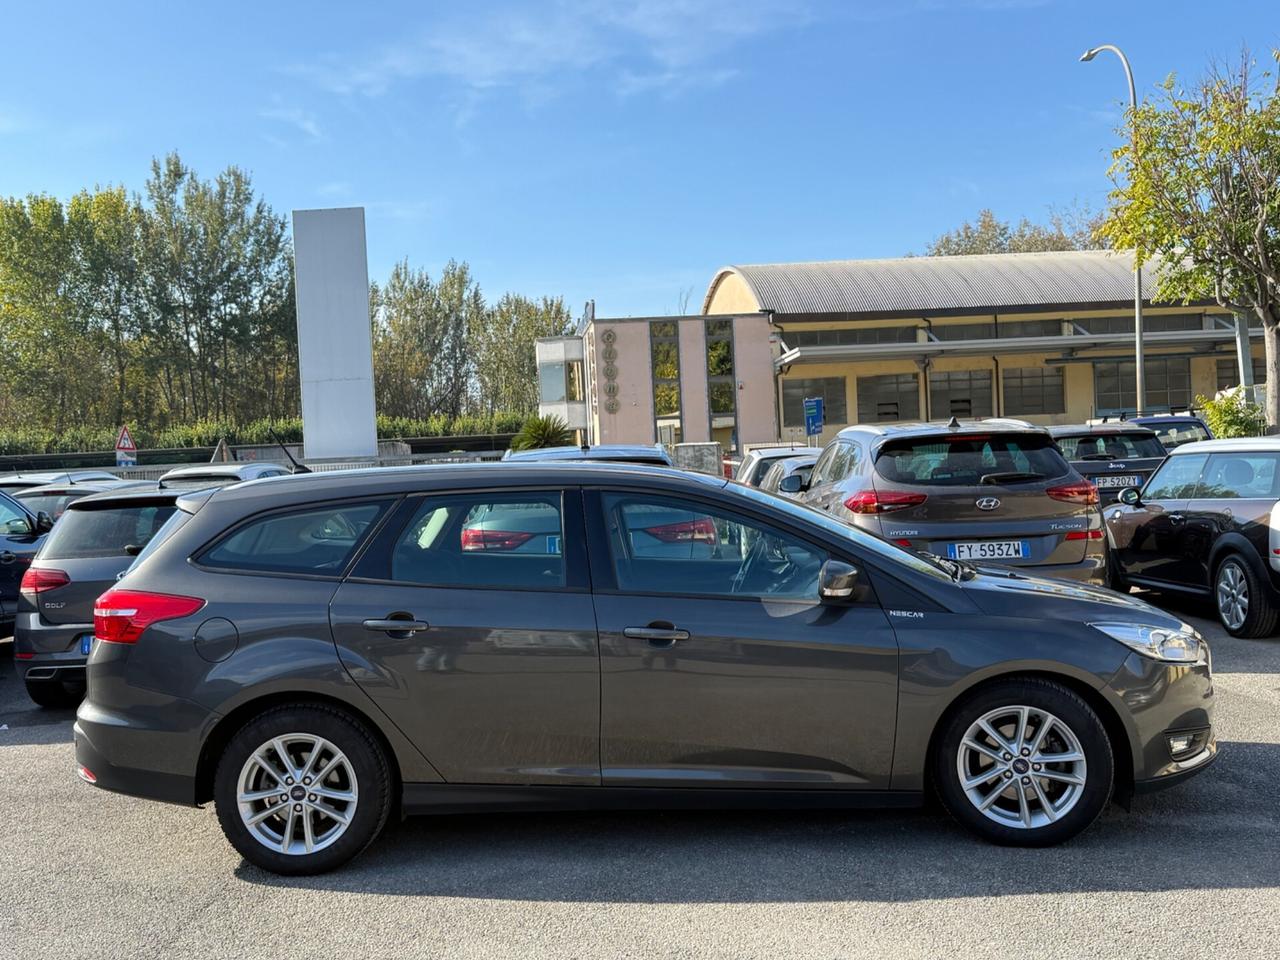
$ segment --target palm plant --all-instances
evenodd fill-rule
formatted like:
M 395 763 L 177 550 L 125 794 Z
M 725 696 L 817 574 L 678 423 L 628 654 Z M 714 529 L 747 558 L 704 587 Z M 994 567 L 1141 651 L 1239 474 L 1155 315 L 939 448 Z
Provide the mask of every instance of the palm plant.
M 512 450 L 529 450 L 568 445 L 572 440 L 572 434 L 565 421 L 556 415 L 530 417 L 511 441 Z

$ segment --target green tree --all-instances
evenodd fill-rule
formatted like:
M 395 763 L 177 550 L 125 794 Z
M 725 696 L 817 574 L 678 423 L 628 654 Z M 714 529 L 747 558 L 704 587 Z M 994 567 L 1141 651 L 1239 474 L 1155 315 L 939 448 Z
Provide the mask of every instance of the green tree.
M 489 413 L 500 410 L 533 411 L 538 407 L 538 393 L 535 342 L 538 338 L 567 335 L 573 328 L 572 319 L 561 298 L 545 297 L 535 300 L 509 292 L 482 314 L 474 316 L 470 336 L 471 349 L 475 364 L 480 408 Z
M 1023 217 L 1017 224 L 998 219 L 990 209 L 982 209 L 973 223 L 966 222 L 954 230 L 938 236 L 926 247 L 926 255 L 936 256 L 1036 252 L 1093 249 L 1100 245 L 1095 233 L 1103 218 L 1088 208 L 1074 205 L 1063 212 L 1052 212 L 1047 224 L 1036 224 Z
M 1280 86 L 1270 71 L 1256 76 L 1247 53 L 1233 71 L 1213 70 L 1190 91 L 1181 89 L 1172 75 L 1163 84 L 1158 97 L 1129 113 L 1124 144 L 1115 151 L 1112 172 L 1116 182 L 1103 232 L 1117 247 L 1134 248 L 1138 261 L 1155 260 L 1158 298 L 1177 301 L 1212 299 L 1225 308 L 1257 318 L 1263 326 L 1267 368 L 1266 419 L 1272 427 L 1280 425 L 1280 351 L 1276 340 L 1280 316 Z

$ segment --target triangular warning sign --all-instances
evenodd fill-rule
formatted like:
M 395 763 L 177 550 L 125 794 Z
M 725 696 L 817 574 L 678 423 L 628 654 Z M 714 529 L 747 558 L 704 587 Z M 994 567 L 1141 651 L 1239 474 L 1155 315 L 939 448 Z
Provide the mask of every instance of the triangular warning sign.
M 115 446 L 115 450 L 121 452 L 136 452 L 137 448 L 129 430 L 127 425 L 122 425 L 119 432 Z

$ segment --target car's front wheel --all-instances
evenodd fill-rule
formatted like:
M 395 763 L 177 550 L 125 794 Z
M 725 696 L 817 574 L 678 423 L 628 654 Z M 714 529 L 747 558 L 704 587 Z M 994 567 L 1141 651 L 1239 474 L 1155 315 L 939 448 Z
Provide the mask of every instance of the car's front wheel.
M 268 871 L 291 875 L 313 874 L 336 868 L 361 853 L 382 832 L 392 804 L 392 779 L 384 750 L 363 724 L 340 710 L 323 705 L 280 706 L 264 711 L 234 734 L 220 758 L 214 778 L 214 796 L 218 817 L 225 835 L 246 860 Z
M 994 682 L 967 699 L 948 717 L 933 756 L 933 780 L 944 806 L 956 819 L 983 838 L 999 844 L 1021 846 L 1047 846 L 1070 839 L 1092 824 L 1110 800 L 1114 777 L 1112 748 L 1105 729 L 1095 711 L 1073 691 L 1055 682 L 1035 677 Z
M 1251 567 L 1240 555 L 1230 554 L 1218 564 L 1214 582 L 1214 598 L 1220 620 L 1228 632 L 1235 636 L 1249 638 L 1266 636 L 1275 632 L 1280 612 L 1270 598 L 1269 593 Z

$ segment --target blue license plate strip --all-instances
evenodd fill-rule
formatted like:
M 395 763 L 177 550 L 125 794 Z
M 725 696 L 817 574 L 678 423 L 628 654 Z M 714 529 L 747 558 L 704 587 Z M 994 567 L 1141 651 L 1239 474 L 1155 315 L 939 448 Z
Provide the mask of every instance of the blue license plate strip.
M 93 633 L 87 633 L 80 636 L 79 640 L 80 654 L 87 656 L 90 654 L 93 640 Z

